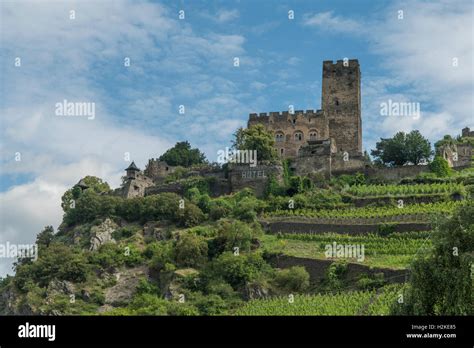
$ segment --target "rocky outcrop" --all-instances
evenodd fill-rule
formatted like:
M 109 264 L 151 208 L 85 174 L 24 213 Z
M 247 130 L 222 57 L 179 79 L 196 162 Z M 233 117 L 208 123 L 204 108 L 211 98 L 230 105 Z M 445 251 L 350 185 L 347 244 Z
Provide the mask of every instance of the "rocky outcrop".
M 131 301 L 136 292 L 136 289 L 139 283 L 141 278 L 147 277 L 148 271 L 147 267 L 143 266 L 128 269 L 124 269 L 118 272 L 114 273 L 116 280 L 116 284 L 106 290 L 105 295 L 105 304 L 108 305 L 117 306 L 126 304 Z
M 270 296 L 270 293 L 269 288 L 260 283 L 255 282 L 251 282 L 246 284 L 244 292 L 245 297 L 247 300 L 262 299 L 266 298 Z
M 90 250 L 93 251 L 97 250 L 100 246 L 106 243 L 114 243 L 116 242 L 112 236 L 112 234 L 118 227 L 118 225 L 114 223 L 111 219 L 107 218 L 100 225 L 92 227 L 90 233 L 91 233 L 90 246 Z
M 64 294 L 68 295 L 76 293 L 75 292 L 75 288 L 73 283 L 68 281 L 62 281 L 54 279 L 49 283 L 46 292 L 46 296 L 51 297 L 58 294 Z
M 163 222 L 159 222 L 153 221 L 152 222 L 148 222 L 144 225 L 143 229 L 145 238 L 151 238 L 156 240 L 159 241 L 168 239 L 170 236 L 169 230 Z

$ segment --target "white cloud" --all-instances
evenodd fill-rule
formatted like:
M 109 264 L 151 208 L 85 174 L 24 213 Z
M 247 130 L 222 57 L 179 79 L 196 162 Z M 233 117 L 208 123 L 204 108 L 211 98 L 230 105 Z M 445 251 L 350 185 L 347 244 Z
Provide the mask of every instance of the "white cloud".
M 106 2 L 1 3 L 2 59 L 2 73 L 6 87 L 2 102 L 1 154 L 2 162 L 2 174 L 14 175 L 20 173 L 32 174 L 34 179 L 30 182 L 12 187 L 0 194 L 1 222 L 0 241 L 31 243 L 45 225 L 59 226 L 62 216 L 60 198 L 64 191 L 86 175 L 96 175 L 109 182 L 112 187 L 117 187 L 127 163 L 123 158 L 126 151 L 142 170 L 148 158 L 158 156 L 172 145 L 172 136 L 163 130 L 154 131 L 147 125 L 159 118 L 169 117 L 174 107 L 172 100 L 174 96 L 193 96 L 221 88 L 228 92 L 236 89 L 232 82 L 211 74 L 219 69 L 232 69 L 232 60 L 235 55 L 245 59 L 244 37 L 240 35 L 226 35 L 209 32 L 204 35 L 197 35 L 187 23 L 179 23 L 164 6 L 155 3 L 120 1 L 113 4 Z M 85 118 L 63 118 L 54 116 L 54 104 L 65 99 L 72 101 L 88 101 L 96 104 L 96 117 L 93 121 Z M 185 74 L 188 86 L 197 81 L 204 88 L 199 91 L 179 91 L 179 85 L 152 83 L 153 88 L 141 84 L 157 81 L 154 75 L 171 74 Z M 223 137 L 236 122 L 216 123 L 215 114 L 202 120 L 201 128 L 211 137 Z M 230 102 L 234 109 L 242 109 L 237 99 L 229 95 L 224 104 L 217 104 L 224 110 Z M 239 14 L 234 11 L 220 13 L 220 20 L 229 21 Z M 10 269 L 10 260 L 0 260 L 0 276 Z M 126 108 L 127 119 L 120 118 L 112 111 L 119 106 Z M 178 118 L 162 125 L 178 129 L 183 129 Z M 110 89 L 99 79 L 109 79 L 119 84 Z M 132 65 L 128 70 L 123 68 L 123 57 L 130 57 Z M 16 56 L 21 56 L 22 66 L 16 69 L 12 63 Z M 22 161 L 14 162 L 14 153 L 21 152 Z M 211 66 L 213 71 L 201 73 L 204 64 Z M 69 19 L 70 9 L 76 10 L 76 20 Z
M 357 21 L 339 16 L 334 15 L 332 11 L 323 12 L 312 14 L 308 14 L 304 15 L 303 20 L 303 24 L 310 27 L 316 27 L 322 30 L 334 32 L 347 33 L 355 34 L 364 31 L 364 27 Z
M 221 23 L 223 23 L 231 21 L 235 19 L 239 18 L 239 12 L 237 9 L 229 10 L 222 9 L 217 12 L 216 20 Z

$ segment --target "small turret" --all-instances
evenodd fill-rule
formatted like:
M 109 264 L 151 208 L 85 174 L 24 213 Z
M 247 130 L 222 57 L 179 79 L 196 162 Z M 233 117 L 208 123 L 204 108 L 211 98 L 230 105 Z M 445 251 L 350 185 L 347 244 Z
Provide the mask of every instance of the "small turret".
M 140 170 L 135 164 L 133 161 L 132 162 L 129 166 L 129 167 L 125 169 L 126 171 L 126 177 L 129 179 L 135 179 L 136 177 L 137 172 L 141 171 Z

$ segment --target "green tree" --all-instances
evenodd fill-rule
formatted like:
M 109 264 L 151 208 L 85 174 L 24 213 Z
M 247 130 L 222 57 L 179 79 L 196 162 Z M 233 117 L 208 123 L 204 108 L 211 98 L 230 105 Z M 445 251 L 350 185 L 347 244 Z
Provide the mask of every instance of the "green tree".
M 434 160 L 429 164 L 430 171 L 436 174 L 436 176 L 441 177 L 446 177 L 450 175 L 451 173 L 451 168 L 450 168 L 448 163 L 443 157 L 439 156 L 435 156 Z
M 415 130 L 407 134 L 400 132 L 396 133 L 393 138 L 381 139 L 381 141 L 376 143 L 376 149 L 371 151 L 371 155 L 375 157 L 377 161 L 389 166 L 400 166 L 410 162 L 416 165 L 420 163 L 422 160 L 426 160 L 430 157 L 432 153 L 429 141 L 425 138 L 416 130 Z
M 188 140 L 183 142 L 178 142 L 175 146 L 168 150 L 161 156 L 160 156 L 159 160 L 164 161 L 168 164 L 172 166 L 178 166 L 189 167 L 193 165 L 206 163 L 206 159 L 204 154 L 200 150 L 196 148 L 192 148 Z
M 47 226 L 37 235 L 36 242 L 39 246 L 48 247 L 52 241 L 54 236 L 54 230 L 52 226 Z
M 411 266 L 410 286 L 404 295 L 403 303 L 394 303 L 392 310 L 393 314 L 412 315 L 473 315 L 474 311 L 472 267 L 474 251 L 474 204 L 471 200 L 467 205 L 461 207 L 450 217 L 442 219 L 435 223 L 432 241 L 433 245 L 432 251 L 420 255 Z
M 234 135 L 235 139 L 233 142 L 233 150 L 257 150 L 257 161 L 273 161 L 278 158 L 276 150 L 274 147 L 275 141 L 272 133 L 267 131 L 263 125 L 259 124 L 246 129 L 239 128 Z
M 73 187 L 66 191 L 63 195 L 61 199 L 62 201 L 61 206 L 64 212 L 66 212 L 75 206 L 75 202 L 79 199 L 83 192 L 83 190 L 79 186 L 75 185 Z M 97 177 L 93 176 L 87 176 L 81 179 L 81 181 L 88 186 L 85 190 L 86 191 L 92 190 L 96 193 L 109 192 L 110 190 L 108 183 Z
M 177 242 L 174 250 L 176 263 L 178 266 L 185 267 L 197 267 L 205 263 L 207 259 L 208 246 L 206 241 L 203 237 L 192 234 L 181 234 L 179 239 Z
M 218 222 L 217 233 L 217 239 L 223 250 L 232 251 L 237 247 L 240 252 L 246 251 L 250 251 L 252 245 L 257 243 L 258 238 L 263 234 L 259 223 L 255 223 L 250 225 L 238 220 L 221 220 Z
M 406 149 L 406 156 L 407 162 L 410 162 L 416 165 L 420 163 L 423 160 L 428 160 L 432 153 L 430 144 L 428 140 L 422 136 L 418 130 L 414 130 L 406 135 L 406 143 L 405 141 Z
M 216 259 L 210 264 L 212 278 L 222 278 L 235 289 L 241 288 L 248 282 L 256 279 L 265 272 L 271 271 L 271 268 L 265 261 L 259 253 L 241 254 L 238 256 L 231 252 L 225 252 Z

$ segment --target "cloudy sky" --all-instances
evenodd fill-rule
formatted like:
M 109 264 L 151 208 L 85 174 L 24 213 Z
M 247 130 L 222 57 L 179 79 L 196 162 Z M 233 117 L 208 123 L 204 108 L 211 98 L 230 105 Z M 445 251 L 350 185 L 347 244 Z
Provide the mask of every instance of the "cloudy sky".
M 245 125 L 249 113 L 287 110 L 290 104 L 297 109 L 320 109 L 322 60 L 359 59 L 362 73 L 363 126 L 364 148 L 370 150 L 379 138 L 393 135 L 396 131 L 418 129 L 433 142 L 446 134 L 458 135 L 464 126 L 473 126 L 473 6 L 471 1 L 262 1 L 108 1 L 90 0 L 86 1 L 0 1 L 0 153 L 1 157 L 0 186 L 0 243 L 33 243 L 37 233 L 46 225 L 58 226 L 62 217 L 60 198 L 63 192 L 85 175 L 97 175 L 116 188 L 127 162 L 123 154 L 128 153 L 142 169 L 149 157 L 157 157 L 177 141 L 187 140 L 205 152 L 209 160 L 216 161 L 218 150 L 230 145 L 232 134 L 237 127 Z M 421 108 L 421 118 L 380 116 L 380 104 L 389 100 L 397 102 L 417 102 Z M 95 118 L 55 116 L 55 104 L 64 101 L 95 103 Z M 0 276 L 10 271 L 12 259 L 0 259 Z M 179 113 L 179 105 L 184 105 L 184 114 Z M 234 66 L 235 58 L 239 58 L 239 67 Z M 293 11 L 294 19 L 289 19 L 289 11 Z

